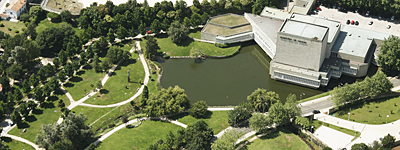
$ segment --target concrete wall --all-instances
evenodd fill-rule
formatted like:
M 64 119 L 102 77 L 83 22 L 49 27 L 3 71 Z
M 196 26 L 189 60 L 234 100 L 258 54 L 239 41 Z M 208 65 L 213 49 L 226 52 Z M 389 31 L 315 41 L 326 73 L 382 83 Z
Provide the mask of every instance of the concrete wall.
M 216 39 L 216 43 L 224 44 L 228 44 L 233 43 L 242 42 L 246 41 L 253 40 L 253 32 L 249 32 L 245 33 L 241 33 L 233 36 L 226 36 L 228 37 L 221 36 L 217 36 Z
M 212 41 L 216 41 L 216 37 L 217 35 L 209 33 L 203 32 L 201 32 L 201 39 L 203 40 Z
M 245 13 L 245 17 L 250 23 L 252 27 L 252 30 L 254 34 L 254 39 L 257 44 L 265 51 L 272 60 L 275 56 L 276 50 L 276 46 L 275 42 L 274 42 L 265 34 L 262 31 L 257 25 L 255 25 L 254 21 L 247 16 L 248 14 Z
M 275 58 L 276 62 L 283 63 L 281 64 L 286 64 L 316 71 L 319 71 L 320 67 L 325 59 L 326 47 L 327 36 L 325 35 L 323 40 L 321 41 L 304 38 L 298 36 L 294 36 L 286 33 L 278 32 L 277 44 L 277 48 Z

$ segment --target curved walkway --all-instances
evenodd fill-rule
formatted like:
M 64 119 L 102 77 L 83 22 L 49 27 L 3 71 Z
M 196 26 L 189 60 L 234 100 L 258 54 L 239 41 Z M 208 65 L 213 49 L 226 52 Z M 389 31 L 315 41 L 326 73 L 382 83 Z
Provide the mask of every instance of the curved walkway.
M 139 56 L 145 71 L 145 78 L 143 84 L 135 95 L 128 99 L 124 101 L 118 103 L 107 105 L 96 105 L 83 103 L 83 100 L 81 104 L 80 102 L 79 105 L 83 106 L 92 107 L 100 108 L 115 107 L 127 104 L 128 103 L 138 97 L 142 92 L 144 88 L 144 86 L 148 84 L 149 80 L 150 73 L 149 70 L 147 63 L 142 51 L 141 52 L 140 42 L 138 41 L 136 41 L 137 46 L 137 50 L 139 54 Z
M 15 140 L 20 141 L 22 142 L 30 145 L 37 150 L 41 150 L 44 148 L 39 148 L 39 146 L 30 141 L 20 137 L 8 134 L 6 134 L 2 136 L 7 137 L 8 137 Z

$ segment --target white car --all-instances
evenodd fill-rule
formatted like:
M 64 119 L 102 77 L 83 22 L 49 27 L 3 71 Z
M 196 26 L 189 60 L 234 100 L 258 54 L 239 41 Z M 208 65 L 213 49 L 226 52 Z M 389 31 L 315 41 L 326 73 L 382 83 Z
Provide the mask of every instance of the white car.
M 367 11 L 366 14 L 366 16 L 369 16 L 370 12 L 371 11 Z
M 392 22 L 395 18 L 395 16 L 392 16 L 391 18 Z

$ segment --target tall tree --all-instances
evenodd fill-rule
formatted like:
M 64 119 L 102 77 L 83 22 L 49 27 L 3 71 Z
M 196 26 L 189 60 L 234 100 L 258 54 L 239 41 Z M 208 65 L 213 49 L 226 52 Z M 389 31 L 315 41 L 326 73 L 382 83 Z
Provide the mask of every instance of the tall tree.
M 72 77 L 74 73 L 73 64 L 69 62 L 64 66 L 65 73 L 66 71 L 67 76 L 71 78 Z
M 394 146 L 395 141 L 396 141 L 395 137 L 389 134 L 385 136 L 382 141 L 382 147 L 386 149 L 392 149 Z
M 158 55 L 158 51 L 160 48 L 158 45 L 157 40 L 152 36 L 148 36 L 146 43 L 146 45 L 144 53 L 146 57 L 147 58 L 151 60 L 152 60 Z
M 60 13 L 60 18 L 61 16 L 62 21 L 67 22 L 71 22 L 72 16 L 73 15 L 69 12 L 71 11 L 65 10 Z
M 173 22 L 167 31 L 167 33 L 169 36 L 169 37 L 173 42 L 178 43 L 182 42 L 186 37 L 187 39 L 187 36 L 189 32 L 188 28 L 184 25 L 180 24 L 181 23 L 174 21 L 176 22 Z
M 66 80 L 67 78 L 67 75 L 65 71 L 63 70 L 61 70 L 58 74 L 57 76 L 60 80 L 63 84 Z
M 23 93 L 28 94 L 31 90 L 31 86 L 28 81 L 29 80 L 24 80 L 22 84 Z
M 195 28 L 199 26 L 200 24 L 201 26 L 202 20 L 199 14 L 195 13 L 194 12 L 190 18 L 191 26 Z
M 237 131 L 233 129 L 229 129 L 231 130 L 225 131 L 225 132 L 222 136 L 222 137 L 217 139 L 213 144 L 212 142 L 211 148 L 214 150 L 234 150 L 235 148 L 236 142 L 240 137 L 244 135 L 244 133 L 240 131 Z
M 150 26 L 150 30 L 151 29 L 153 33 L 159 33 L 161 29 L 161 24 L 158 19 L 155 19 Z
M 242 106 L 237 106 L 239 107 L 236 107 L 232 110 L 228 111 L 228 122 L 229 124 L 234 125 L 239 122 L 241 122 L 248 119 L 252 116 L 252 114 Z
M 6 70 L 7 74 L 8 77 L 16 80 L 21 80 L 19 79 L 23 78 L 23 76 L 26 71 L 27 70 L 23 68 L 21 64 L 14 64 L 12 65 Z
M 206 115 L 208 106 L 206 102 L 204 101 L 199 101 L 195 103 L 194 103 L 189 110 L 189 114 L 194 117 L 196 118 L 200 118 L 205 116 Z
M 156 94 L 150 95 L 150 96 L 147 101 L 147 106 L 145 110 L 144 111 L 150 116 L 162 116 L 177 113 L 187 109 L 189 106 L 189 99 L 185 93 L 184 89 L 183 89 L 178 86 L 173 87 L 175 88 L 170 87 L 167 89 L 162 89 L 158 92 Z
M 19 111 L 22 113 L 20 114 L 26 118 L 27 117 L 28 117 L 30 110 L 29 112 L 27 104 L 23 103 L 19 105 Z
M 45 68 L 43 67 L 41 68 L 40 68 L 37 74 L 37 76 L 42 83 L 43 83 L 47 80 Z
M 32 74 L 29 79 L 31 86 L 35 87 L 34 88 L 38 86 L 39 84 L 39 80 L 36 76 L 35 74 Z
M 110 28 L 108 33 L 107 34 L 108 40 L 111 42 L 109 43 L 114 43 L 115 39 L 115 36 L 113 30 Z
M 21 92 L 17 87 L 15 90 L 14 88 L 14 95 L 13 93 L 14 100 L 18 102 L 22 100 L 23 96 Z
M 278 125 L 282 125 L 282 126 L 286 125 L 290 123 L 290 119 L 291 119 L 290 113 L 286 107 L 279 101 L 278 102 L 272 105 L 269 111 L 268 116 L 273 122 L 274 123 Z
M 123 40 L 127 37 L 129 36 L 129 32 L 128 31 L 124 26 L 120 26 L 117 30 L 116 34 L 117 34 L 118 39 Z
M 143 23 L 143 20 L 139 26 L 138 31 L 139 29 L 140 34 L 144 36 L 146 33 L 146 25 L 147 24 Z
M 213 129 L 208 126 L 207 123 L 202 120 L 200 120 L 191 125 L 189 125 L 186 129 L 185 133 L 184 138 L 186 142 L 186 148 L 190 150 L 194 150 L 207 149 L 211 146 L 211 140 L 213 137 Z
M 20 114 L 17 109 L 14 109 L 13 113 L 11 115 L 11 121 L 13 121 L 13 123 L 17 124 L 17 125 L 21 123 L 22 122 L 22 118 Z
M 68 56 L 64 50 L 61 50 L 58 55 L 59 57 L 59 58 L 61 65 L 65 65 L 66 64 L 68 60 Z
M 272 91 L 267 92 L 265 89 L 263 89 L 257 88 L 252 94 L 247 97 L 248 102 L 253 105 L 253 106 L 256 110 L 260 112 L 264 112 L 268 111 L 272 104 L 276 103 L 279 99 L 279 95 L 276 93 Z
M 34 90 L 34 94 L 35 100 L 39 102 L 40 104 L 44 102 L 45 100 L 45 98 L 42 88 L 38 87 L 37 86 Z
M 60 60 L 57 56 L 55 59 L 54 57 L 53 63 L 56 70 L 58 70 L 58 69 L 60 66 Z
M 263 130 L 264 129 L 268 128 L 268 126 L 272 125 L 272 120 L 264 114 L 256 113 L 255 112 L 249 120 L 249 124 L 251 129 L 256 130 L 254 131 L 259 132 Z

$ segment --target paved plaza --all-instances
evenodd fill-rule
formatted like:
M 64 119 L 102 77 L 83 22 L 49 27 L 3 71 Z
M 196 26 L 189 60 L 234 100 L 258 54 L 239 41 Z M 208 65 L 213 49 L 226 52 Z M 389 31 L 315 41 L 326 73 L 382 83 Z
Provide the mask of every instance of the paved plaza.
M 333 149 L 337 149 L 341 148 L 351 142 L 351 141 L 354 137 L 350 135 L 344 133 L 333 129 L 322 125 L 314 132 L 314 135 L 319 138 L 322 142 L 328 145 Z

